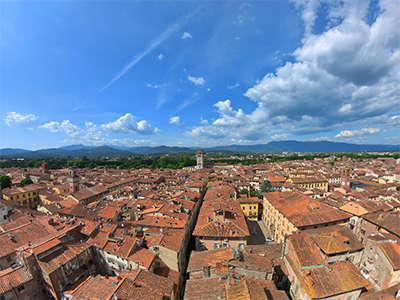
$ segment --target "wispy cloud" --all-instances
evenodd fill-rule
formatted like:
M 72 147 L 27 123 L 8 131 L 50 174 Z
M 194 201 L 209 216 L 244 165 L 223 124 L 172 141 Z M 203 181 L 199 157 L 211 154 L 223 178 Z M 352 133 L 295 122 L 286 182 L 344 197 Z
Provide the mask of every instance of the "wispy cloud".
M 157 56 L 158 60 L 163 60 L 165 56 L 162 54 L 160 54 Z
M 192 38 L 192 35 L 187 32 L 184 32 L 182 36 L 182 39 L 187 39 Z
M 201 8 L 199 8 L 192 12 L 182 17 L 175 22 L 171 25 L 160 35 L 154 39 L 148 44 L 137 54 L 123 67 L 111 81 L 100 90 L 100 92 L 103 91 L 112 85 L 116 81 L 120 78 L 136 64 L 162 43 L 173 35 L 181 26 L 184 22 L 198 12 Z
M 24 115 L 20 113 L 14 112 L 7 112 L 7 114 L 5 118 L 4 117 L 5 124 L 9 125 L 10 127 L 12 122 L 21 123 L 25 123 L 34 120 L 36 120 L 38 117 L 32 114 L 26 114 Z
M 240 84 L 238 83 L 234 84 L 236 85 L 227 86 L 228 89 L 233 89 L 240 86 Z
M 205 81 L 203 77 L 196 77 L 188 76 L 188 80 L 192 82 L 196 85 L 204 85 L 205 83 Z
M 154 89 L 158 89 L 166 86 L 166 84 L 149 84 L 151 83 L 147 84 L 147 87 L 154 88 Z

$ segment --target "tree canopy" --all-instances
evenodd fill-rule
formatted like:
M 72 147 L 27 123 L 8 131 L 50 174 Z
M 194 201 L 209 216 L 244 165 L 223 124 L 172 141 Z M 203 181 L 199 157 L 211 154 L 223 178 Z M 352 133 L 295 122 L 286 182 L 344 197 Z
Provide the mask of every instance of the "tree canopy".
M 18 185 L 20 187 L 22 187 L 26 185 L 32 184 L 34 182 L 29 178 L 25 178 L 23 179 L 22 179 Z
M 0 178 L 0 183 L 2 187 L 2 189 L 4 189 L 10 187 L 11 187 L 11 181 L 10 177 L 9 177 L 6 175 L 1 175 Z
M 275 190 L 272 186 L 269 180 L 264 180 L 262 185 L 260 189 L 261 192 L 263 193 L 274 192 Z

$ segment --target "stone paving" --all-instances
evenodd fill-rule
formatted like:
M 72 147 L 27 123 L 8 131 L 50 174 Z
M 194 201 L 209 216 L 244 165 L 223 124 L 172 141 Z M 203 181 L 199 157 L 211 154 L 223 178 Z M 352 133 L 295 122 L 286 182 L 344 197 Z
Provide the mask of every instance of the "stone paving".
M 265 238 L 269 237 L 268 231 L 265 226 L 261 220 L 257 221 L 251 221 L 247 220 L 248 227 L 251 235 L 248 237 L 247 241 L 247 245 L 250 245 L 265 244 Z

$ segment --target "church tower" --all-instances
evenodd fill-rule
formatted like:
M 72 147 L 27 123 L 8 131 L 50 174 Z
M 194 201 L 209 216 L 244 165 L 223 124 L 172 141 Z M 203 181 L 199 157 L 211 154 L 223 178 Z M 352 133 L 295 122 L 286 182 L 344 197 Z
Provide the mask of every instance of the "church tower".
M 196 169 L 203 169 L 203 160 L 204 150 L 202 149 L 198 149 L 196 150 L 197 164 Z
M 42 164 L 42 169 L 43 173 L 47 173 L 45 174 L 49 173 L 49 166 L 47 162 L 43 161 Z
M 348 168 L 343 168 L 341 171 L 341 187 L 347 191 L 351 190 L 350 189 L 350 169 Z
M 78 191 L 79 189 L 79 180 L 78 169 L 75 167 L 73 167 L 69 169 L 68 174 L 68 180 L 70 187 L 70 192 L 72 192 L 73 193 Z

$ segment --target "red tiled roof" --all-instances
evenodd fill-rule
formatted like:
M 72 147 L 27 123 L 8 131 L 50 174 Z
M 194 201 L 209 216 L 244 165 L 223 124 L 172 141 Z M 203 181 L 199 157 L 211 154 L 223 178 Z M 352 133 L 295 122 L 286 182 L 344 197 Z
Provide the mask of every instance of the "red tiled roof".
M 19 286 L 33 279 L 32 275 L 29 272 L 25 267 L 21 266 L 15 269 L 10 268 L 3 270 L 0 271 L 0 295 L 5 293 L 10 290 Z
M 296 191 L 289 192 L 279 192 L 263 193 L 264 197 L 277 209 L 297 227 L 309 226 L 327 223 L 349 219 L 351 216 L 349 214 L 315 200 L 303 194 Z

